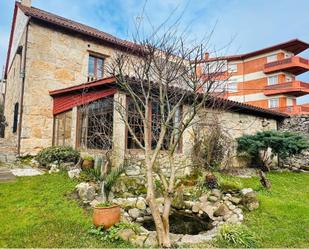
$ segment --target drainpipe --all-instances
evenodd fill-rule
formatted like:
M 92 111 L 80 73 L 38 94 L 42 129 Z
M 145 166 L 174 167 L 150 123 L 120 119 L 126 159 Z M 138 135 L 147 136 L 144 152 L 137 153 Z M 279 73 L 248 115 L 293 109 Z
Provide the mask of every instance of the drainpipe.
M 23 108 L 24 90 L 25 86 L 26 70 L 26 59 L 27 55 L 28 39 L 28 34 L 30 17 L 26 26 L 25 44 L 24 47 L 24 55 L 22 59 L 23 59 L 23 68 L 21 73 L 22 79 L 21 89 L 20 104 L 20 109 L 18 126 L 18 130 L 17 135 L 18 133 L 17 148 L 17 155 L 21 156 L 20 155 L 21 141 L 22 121 L 23 113 Z

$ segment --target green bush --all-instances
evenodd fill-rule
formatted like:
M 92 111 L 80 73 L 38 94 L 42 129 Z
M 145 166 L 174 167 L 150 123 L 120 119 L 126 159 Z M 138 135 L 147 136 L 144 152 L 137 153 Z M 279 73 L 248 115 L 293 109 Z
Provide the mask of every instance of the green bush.
M 217 177 L 218 181 L 218 185 L 220 189 L 224 192 L 235 191 L 241 190 L 243 188 L 243 184 L 237 179 L 232 178 L 228 177 L 224 177 L 220 175 L 218 176 Z
M 216 238 L 216 243 L 217 243 L 219 247 L 223 247 L 228 248 L 228 247 L 241 248 L 255 248 L 257 247 L 257 243 L 255 238 L 253 234 L 249 231 L 247 227 L 243 225 L 239 225 L 225 224 L 220 229 L 220 231 Z
M 87 155 L 83 157 L 83 159 L 89 161 L 93 161 L 94 159 L 92 156 L 88 155 Z
M 80 153 L 72 148 L 73 147 L 65 146 L 51 146 L 53 147 L 48 147 L 39 152 L 35 159 L 39 162 L 41 166 L 48 167 L 49 164 L 54 162 L 60 165 L 60 163 L 67 162 L 72 162 L 77 163 L 77 162 L 80 157 Z

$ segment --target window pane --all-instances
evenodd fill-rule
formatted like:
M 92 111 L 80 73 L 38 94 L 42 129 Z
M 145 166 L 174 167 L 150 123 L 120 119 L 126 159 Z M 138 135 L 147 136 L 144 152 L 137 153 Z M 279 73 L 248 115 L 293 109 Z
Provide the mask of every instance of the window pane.
M 277 108 L 279 105 L 279 100 L 277 99 L 270 99 L 269 102 L 269 107 L 272 108 Z
M 128 97 L 128 122 L 134 134 L 133 136 L 129 130 L 128 129 L 127 136 L 127 148 L 130 149 L 138 149 L 140 148 L 137 143 L 134 137 L 135 134 L 135 136 L 142 145 L 144 145 L 144 128 L 141 116 L 140 115 L 136 109 L 136 107 L 132 100 Z
M 237 92 L 237 82 L 233 81 L 234 82 L 229 82 L 228 85 L 228 92 Z
M 99 58 L 97 58 L 97 69 L 96 78 L 99 79 L 103 78 L 103 59 Z
M 95 58 L 91 56 L 89 56 L 88 69 L 88 76 L 93 77 L 95 76 L 94 68 L 95 62 Z
M 271 76 L 269 77 L 268 78 L 268 85 L 273 85 L 278 84 L 278 77 L 276 76 Z

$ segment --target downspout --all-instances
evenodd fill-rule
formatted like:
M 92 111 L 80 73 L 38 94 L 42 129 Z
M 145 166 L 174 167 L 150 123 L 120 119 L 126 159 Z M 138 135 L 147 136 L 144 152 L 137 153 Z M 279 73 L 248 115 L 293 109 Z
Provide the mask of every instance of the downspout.
M 21 95 L 20 98 L 20 110 L 18 126 L 17 151 L 17 155 L 19 155 L 20 157 L 21 139 L 22 124 L 23 110 L 24 91 L 25 87 L 26 71 L 26 59 L 27 55 L 28 39 L 28 33 L 29 29 L 30 17 L 26 26 L 25 44 L 23 60 L 23 68 L 21 73 L 22 75 Z

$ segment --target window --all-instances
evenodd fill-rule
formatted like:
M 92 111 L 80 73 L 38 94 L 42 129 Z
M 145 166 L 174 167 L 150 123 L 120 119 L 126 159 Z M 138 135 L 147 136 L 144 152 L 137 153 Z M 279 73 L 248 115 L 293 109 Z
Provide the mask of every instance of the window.
M 287 98 L 286 102 L 288 107 L 293 106 L 293 101 L 294 103 L 293 98 Z
M 113 97 L 107 97 L 91 103 L 79 109 L 79 117 L 78 138 L 78 142 L 80 147 L 87 149 L 94 149 L 107 150 L 112 148 L 113 121 Z
M 267 56 L 267 63 L 277 61 L 277 55 L 275 54 L 273 55 Z
M 92 81 L 97 80 L 103 78 L 103 74 L 104 60 L 102 57 L 96 57 L 92 55 L 89 56 L 88 67 L 88 81 Z
M 269 99 L 269 108 L 278 108 L 279 106 L 279 99 L 275 98 L 277 99 Z
M 13 133 L 16 133 L 17 131 L 18 119 L 19 107 L 19 103 L 15 103 L 14 108 L 13 123 Z
M 154 149 L 157 144 L 161 130 L 162 116 L 159 103 L 153 101 L 151 108 L 150 114 L 151 126 L 150 137 L 151 135 L 151 147 Z M 141 118 L 132 101 L 128 100 L 128 122 L 136 137 L 143 146 L 144 144 L 144 126 Z M 164 150 L 168 149 L 170 142 L 172 138 L 172 133 L 175 127 L 180 124 L 181 114 L 181 110 L 177 109 L 175 116 L 170 122 L 167 126 L 167 131 L 161 149 Z M 134 139 L 133 135 L 132 135 L 128 129 L 127 136 L 127 149 L 138 149 L 140 148 Z M 168 114 L 167 108 L 165 114 Z M 175 134 L 174 138 L 176 138 L 177 134 Z
M 277 75 L 275 76 L 269 76 L 268 79 L 268 85 L 273 85 L 278 84 L 278 76 Z
M 287 82 L 291 82 L 292 81 L 292 77 L 290 75 L 286 75 L 285 78 L 286 83 Z
M 130 149 L 138 149 L 140 148 L 136 141 L 135 142 L 134 136 L 135 134 L 135 136 L 142 145 L 144 145 L 144 127 L 142 118 L 137 110 L 135 105 L 132 100 L 133 99 L 128 98 L 128 109 L 127 107 L 128 113 L 128 123 L 134 134 L 133 136 L 129 130 L 127 132 L 127 148 Z M 142 110 L 144 109 L 141 106 Z
M 238 85 L 237 81 L 232 81 L 228 82 L 228 86 L 227 84 L 228 90 L 227 88 L 228 92 L 237 92 L 238 91 L 237 86 Z
M 228 67 L 228 71 L 231 72 L 237 72 L 237 64 L 229 64 Z
M 72 115 L 72 111 L 67 111 L 69 112 L 62 113 L 55 116 L 54 135 L 54 144 L 57 145 L 71 145 L 71 135 Z

